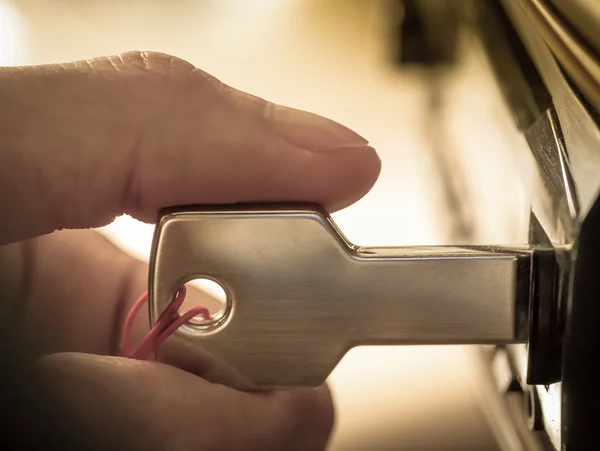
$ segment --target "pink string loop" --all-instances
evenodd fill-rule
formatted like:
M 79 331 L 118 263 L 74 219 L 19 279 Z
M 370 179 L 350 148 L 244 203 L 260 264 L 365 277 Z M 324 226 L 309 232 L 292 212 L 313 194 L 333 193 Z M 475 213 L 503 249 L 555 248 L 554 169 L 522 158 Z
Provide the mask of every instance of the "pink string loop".
M 147 292 L 141 295 L 131 308 L 127 315 L 123 326 L 121 340 L 121 353 L 125 357 L 141 360 L 146 360 L 151 354 L 155 353 L 158 347 L 162 343 L 179 328 L 196 316 L 200 316 L 206 319 L 210 319 L 210 313 L 206 308 L 199 306 L 191 309 L 183 314 L 179 315 L 179 310 L 184 302 L 187 291 L 185 285 L 179 289 L 174 298 L 159 317 L 156 323 L 133 350 L 130 350 L 130 346 L 133 324 L 142 307 L 147 304 L 148 298 Z

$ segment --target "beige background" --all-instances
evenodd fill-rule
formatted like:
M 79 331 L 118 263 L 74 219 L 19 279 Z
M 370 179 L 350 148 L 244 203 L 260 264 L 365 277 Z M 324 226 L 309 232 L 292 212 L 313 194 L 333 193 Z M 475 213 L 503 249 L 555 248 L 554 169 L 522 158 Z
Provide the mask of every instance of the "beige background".
M 416 245 L 449 243 L 456 239 L 450 232 L 451 209 L 445 204 L 432 155 L 428 133 L 444 125 L 449 130 L 442 141 L 453 164 L 452 175 L 458 182 L 463 172 L 470 175 L 463 183 L 462 204 L 475 225 L 470 242 L 501 243 L 522 240 L 526 211 L 514 208 L 526 201 L 526 192 L 517 184 L 508 151 L 522 148 L 523 142 L 508 142 L 504 130 L 511 127 L 484 64 L 467 41 L 462 67 L 452 77 L 447 87 L 449 120 L 443 123 L 429 123 L 424 109 L 427 85 L 423 73 L 398 71 L 389 65 L 389 36 L 387 2 L 376 0 L 252 0 L 146 0 L 0 0 L 0 65 L 33 64 L 73 60 L 136 49 L 161 51 L 180 56 L 236 87 L 278 102 L 329 116 L 355 129 L 371 141 L 383 160 L 383 172 L 375 188 L 360 202 L 334 216 L 351 241 L 364 245 Z M 338 404 L 338 422 L 331 450 L 496 450 L 476 396 L 470 353 L 459 347 L 358 348 L 347 355 L 330 378 Z M 127 250 L 141 257 L 147 256 L 152 228 L 122 217 L 105 230 Z

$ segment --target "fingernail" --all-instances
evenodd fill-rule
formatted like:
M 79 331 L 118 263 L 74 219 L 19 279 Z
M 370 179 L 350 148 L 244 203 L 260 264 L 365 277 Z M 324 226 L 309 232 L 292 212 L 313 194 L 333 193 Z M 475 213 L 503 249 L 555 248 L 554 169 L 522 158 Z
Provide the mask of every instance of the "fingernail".
M 368 145 L 362 145 L 360 146 L 347 146 L 327 148 L 318 149 L 319 152 L 339 152 L 345 154 L 351 153 L 358 154 L 362 154 L 366 153 L 373 154 L 373 156 L 380 160 L 378 155 L 376 149 Z
M 295 145 L 312 150 L 323 150 L 337 148 L 365 147 L 369 142 L 357 133 L 334 121 L 315 114 L 296 109 L 278 105 L 274 105 L 271 110 L 269 119 L 274 129 L 285 139 Z

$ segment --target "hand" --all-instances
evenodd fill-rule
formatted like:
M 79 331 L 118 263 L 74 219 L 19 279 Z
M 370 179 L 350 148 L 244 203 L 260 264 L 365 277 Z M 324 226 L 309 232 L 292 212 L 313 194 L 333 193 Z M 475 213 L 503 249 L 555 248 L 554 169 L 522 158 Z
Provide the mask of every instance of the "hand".
M 332 211 L 347 206 L 367 193 L 379 175 L 380 161 L 367 141 L 339 124 L 312 114 L 278 106 L 231 88 L 182 60 L 167 55 L 131 52 L 124 55 L 69 64 L 0 69 L 0 239 L 1 318 L 19 337 L 3 344 L 14 353 L 33 353 L 44 385 L 43 393 L 60 404 L 47 404 L 51 410 L 70 417 L 73 423 L 60 422 L 67 432 L 85 434 L 88 446 L 102 443 L 103 449 L 178 450 L 321 450 L 326 446 L 333 423 L 333 404 L 327 388 L 263 393 L 245 393 L 202 379 L 202 367 L 183 370 L 155 362 L 143 362 L 117 357 L 119 331 L 127 309 L 147 286 L 147 266 L 121 252 L 91 228 L 107 224 L 123 212 L 152 223 L 160 208 L 174 205 L 269 201 L 315 201 Z M 136 331 L 138 338 L 148 326 L 143 318 Z

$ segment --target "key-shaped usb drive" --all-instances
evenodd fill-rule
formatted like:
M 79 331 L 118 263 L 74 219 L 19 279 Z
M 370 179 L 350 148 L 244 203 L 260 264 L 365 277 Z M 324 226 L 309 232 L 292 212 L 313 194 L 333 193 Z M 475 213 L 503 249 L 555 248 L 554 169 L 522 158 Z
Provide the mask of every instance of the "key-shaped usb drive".
M 239 205 L 211 207 L 190 207 L 164 210 L 156 228 L 151 258 L 149 296 L 151 322 L 155 322 L 181 286 L 193 279 L 206 278 L 219 282 L 227 294 L 227 308 L 221 318 L 208 325 L 185 325 L 164 343 L 159 354 L 174 355 L 185 353 L 188 360 L 197 356 L 229 371 L 238 388 L 263 388 L 287 386 L 315 386 L 322 383 L 349 349 L 359 345 L 445 344 L 501 344 L 527 341 L 532 282 L 535 278 L 534 251 L 531 247 L 393 247 L 379 248 L 357 247 L 349 242 L 324 210 L 315 205 L 292 204 L 288 205 Z

